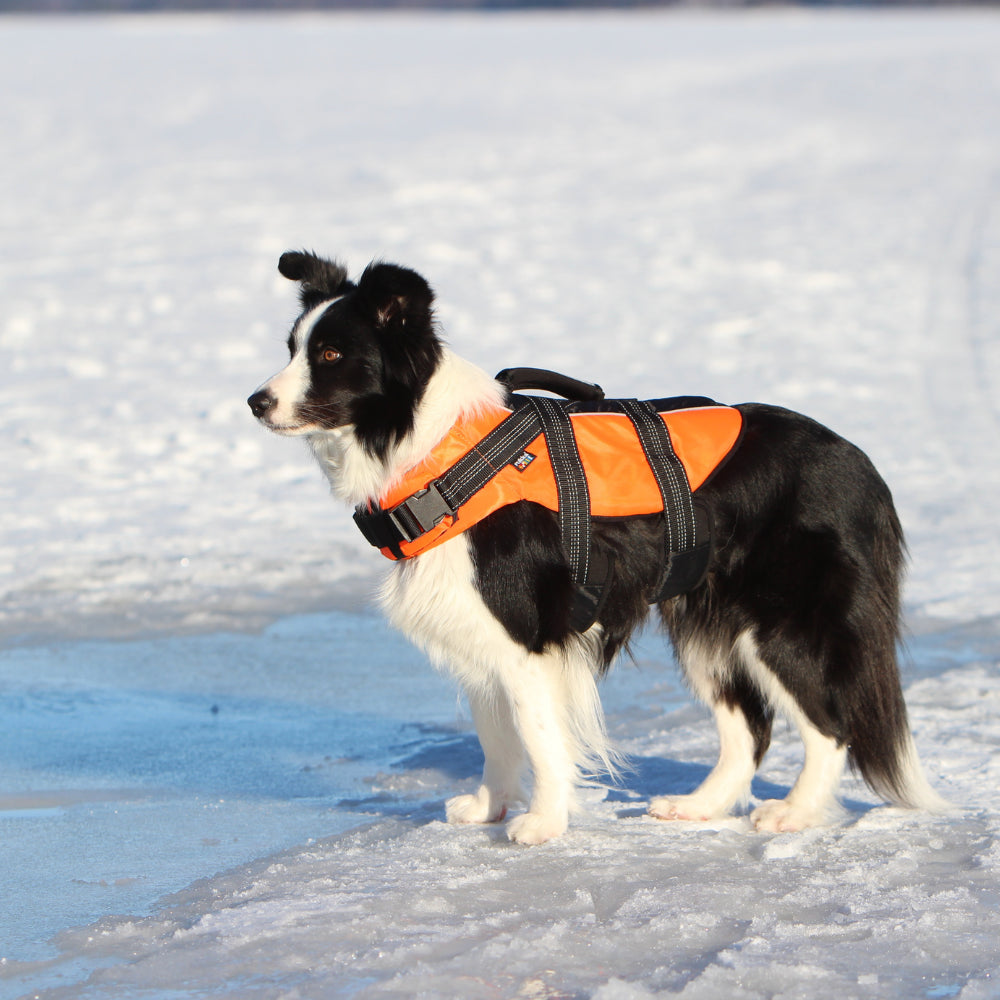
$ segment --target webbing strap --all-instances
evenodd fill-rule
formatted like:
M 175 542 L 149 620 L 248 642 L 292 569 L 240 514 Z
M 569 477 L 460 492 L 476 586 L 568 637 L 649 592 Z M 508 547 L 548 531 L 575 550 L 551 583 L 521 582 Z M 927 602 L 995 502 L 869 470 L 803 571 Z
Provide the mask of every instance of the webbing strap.
M 536 410 L 526 406 L 517 409 L 505 419 L 434 483 L 447 503 L 456 510 L 480 490 L 504 468 L 522 454 L 525 448 L 542 430 Z
M 668 553 L 682 552 L 696 545 L 696 526 L 693 500 L 685 469 L 674 451 L 670 437 L 663 420 L 648 402 L 630 399 L 621 401 L 622 408 L 634 426 L 647 461 L 655 477 L 663 502 L 664 520 Z
M 575 582 L 581 586 L 588 581 L 590 566 L 591 532 L 590 518 L 591 514 L 590 495 L 586 477 L 573 432 L 571 419 L 564 406 L 555 400 L 541 397 L 528 397 L 530 405 L 537 414 L 544 434 L 556 481 L 560 530 Z

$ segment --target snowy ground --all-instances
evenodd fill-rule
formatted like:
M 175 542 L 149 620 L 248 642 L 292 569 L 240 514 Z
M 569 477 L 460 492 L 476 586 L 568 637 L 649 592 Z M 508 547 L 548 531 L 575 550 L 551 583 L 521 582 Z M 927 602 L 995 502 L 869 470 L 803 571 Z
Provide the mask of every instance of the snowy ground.
M 1000 422 L 1000 18 L 994 12 L 765 12 L 736 14 L 90 19 L 0 19 L 0 400 L 0 998 L 643 997 L 1000 997 L 1000 467 L 993 448 Z M 961 809 L 945 819 L 887 810 L 851 783 L 845 825 L 809 835 L 753 835 L 742 817 L 706 829 L 645 819 L 649 795 L 692 788 L 714 759 L 711 725 L 683 692 L 659 638 L 650 634 L 605 689 L 611 727 L 635 762 L 624 788 L 595 791 L 565 839 L 531 851 L 508 846 L 499 830 L 447 828 L 441 800 L 475 778 L 479 750 L 450 686 L 370 613 L 367 596 L 382 565 L 327 494 L 304 449 L 255 428 L 243 399 L 280 364 L 295 293 L 273 270 L 280 250 L 299 245 L 344 256 L 356 271 L 376 255 L 419 268 L 438 289 L 442 324 L 453 347 L 491 369 L 530 363 L 598 379 L 613 394 L 703 393 L 724 400 L 764 399 L 807 410 L 867 448 L 894 489 L 910 540 L 908 702 L 929 775 Z M 781 732 L 754 789 L 763 798 L 791 784 L 799 752 Z

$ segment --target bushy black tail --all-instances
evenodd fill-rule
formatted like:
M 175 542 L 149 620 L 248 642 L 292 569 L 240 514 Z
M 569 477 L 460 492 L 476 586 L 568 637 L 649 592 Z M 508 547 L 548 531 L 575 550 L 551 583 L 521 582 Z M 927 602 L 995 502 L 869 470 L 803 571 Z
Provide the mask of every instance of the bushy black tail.
M 873 501 L 872 515 L 874 531 L 868 568 L 871 578 L 859 591 L 859 602 L 855 609 L 858 642 L 856 663 L 857 683 L 844 689 L 849 761 L 875 793 L 896 805 L 940 812 L 948 804 L 929 786 L 921 767 L 911 733 L 902 692 L 897 657 L 900 635 L 900 585 L 905 558 L 905 545 L 899 520 L 887 491 L 885 496 Z

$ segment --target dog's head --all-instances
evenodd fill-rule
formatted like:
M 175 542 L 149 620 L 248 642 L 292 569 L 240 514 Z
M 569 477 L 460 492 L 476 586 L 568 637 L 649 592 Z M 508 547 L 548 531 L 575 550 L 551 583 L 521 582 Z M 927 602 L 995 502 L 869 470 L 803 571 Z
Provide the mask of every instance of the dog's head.
M 388 263 L 372 262 L 356 283 L 349 281 L 344 267 L 306 252 L 286 252 L 277 263 L 281 275 L 299 282 L 302 311 L 287 340 L 291 358 L 287 366 L 267 381 L 247 400 L 254 415 L 269 429 L 285 435 L 307 435 L 349 427 L 366 451 L 380 459 L 411 430 L 417 404 L 441 356 L 441 346 L 433 326 L 433 293 L 425 280 L 413 271 Z

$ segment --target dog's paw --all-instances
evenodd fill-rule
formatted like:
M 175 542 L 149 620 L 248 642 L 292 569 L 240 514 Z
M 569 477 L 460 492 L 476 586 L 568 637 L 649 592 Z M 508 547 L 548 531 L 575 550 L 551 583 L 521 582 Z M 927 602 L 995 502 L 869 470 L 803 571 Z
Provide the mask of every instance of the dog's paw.
M 652 799 L 648 808 L 648 814 L 657 819 L 672 821 L 685 821 L 704 822 L 724 816 L 725 812 L 710 808 L 708 803 L 701 800 L 695 795 L 673 796 L 665 796 Z
M 457 824 L 484 824 L 502 821 L 505 817 L 507 809 L 505 804 L 494 804 L 487 788 L 481 787 L 477 793 L 459 795 L 448 800 L 445 805 L 447 822 Z
M 798 806 L 785 800 L 766 800 L 752 812 L 750 818 L 755 829 L 761 832 L 795 832 L 822 825 L 826 822 L 825 812 Z
M 510 841 L 525 845 L 537 845 L 559 836 L 567 830 L 568 822 L 565 817 L 554 817 L 528 812 L 514 818 L 507 826 L 506 831 Z

